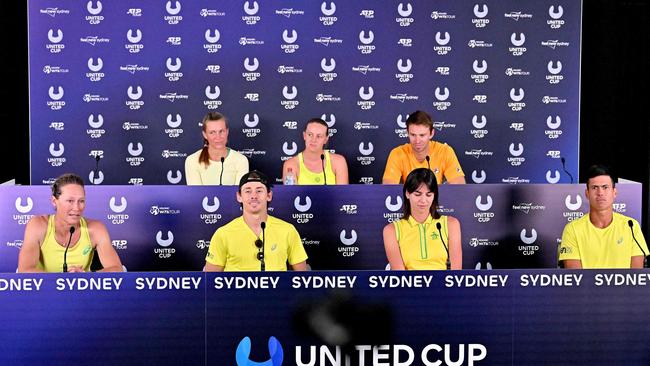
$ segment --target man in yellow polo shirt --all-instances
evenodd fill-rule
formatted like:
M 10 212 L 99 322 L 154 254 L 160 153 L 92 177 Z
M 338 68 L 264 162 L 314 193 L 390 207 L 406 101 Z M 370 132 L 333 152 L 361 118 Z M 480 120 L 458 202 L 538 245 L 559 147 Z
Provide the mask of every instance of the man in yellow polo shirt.
M 302 244 L 301 238 L 293 225 L 267 214 L 267 204 L 272 200 L 271 181 L 261 172 L 254 170 L 244 175 L 239 182 L 239 190 L 236 195 L 238 201 L 242 206 L 243 215 L 216 230 L 211 239 L 206 259 L 205 271 L 287 271 L 287 263 L 294 270 L 303 271 L 307 269 L 306 259 L 307 255 Z
M 590 210 L 588 214 L 567 224 L 564 229 L 561 242 L 559 260 L 563 261 L 565 268 L 573 269 L 588 268 L 592 269 L 611 268 L 644 268 L 644 260 L 648 250 L 643 234 L 637 221 L 631 218 L 613 211 L 613 203 L 617 193 L 615 186 L 615 180 L 607 167 L 596 164 L 589 169 L 585 195 L 589 202 Z
M 449 145 L 430 140 L 434 137 L 433 121 L 427 113 L 422 111 L 417 111 L 409 115 L 406 123 L 409 143 L 396 147 L 390 152 L 382 180 L 382 184 L 398 184 L 404 182 L 409 173 L 416 168 L 427 168 L 433 171 L 438 184 L 446 182 L 452 184 L 465 184 L 464 174 L 453 149 Z

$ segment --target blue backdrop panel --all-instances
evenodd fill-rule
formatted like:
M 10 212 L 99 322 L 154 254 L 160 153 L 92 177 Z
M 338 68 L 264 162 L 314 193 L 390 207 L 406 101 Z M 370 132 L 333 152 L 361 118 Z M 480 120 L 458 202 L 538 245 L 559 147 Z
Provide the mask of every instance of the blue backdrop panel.
M 230 118 L 230 145 L 250 158 L 252 167 L 280 177 L 281 163 L 303 148 L 301 132 L 307 119 L 321 115 L 331 127 L 332 136 L 328 148 L 346 156 L 352 183 L 379 183 L 390 148 L 406 142 L 405 118 L 417 108 L 433 114 L 436 139 L 453 145 L 470 183 L 567 183 L 571 179 L 562 173 L 560 158 L 565 157 L 568 171 L 577 179 L 578 145 L 581 2 L 577 0 L 521 2 L 517 1 L 369 1 L 150 1 L 74 1 L 34 0 L 29 2 L 31 174 L 33 184 L 48 183 L 63 172 L 76 171 L 95 184 L 185 184 L 183 163 L 186 156 L 201 148 L 200 120 L 207 111 L 220 111 Z M 101 157 L 98 171 L 94 173 L 96 156 Z
M 214 230 L 242 214 L 235 197 L 237 187 L 117 186 L 91 186 L 87 188 L 87 205 L 85 216 L 100 220 L 106 224 L 114 246 L 128 269 L 138 271 L 175 270 L 200 270 Z M 462 226 L 463 268 L 547 268 L 556 266 L 558 246 L 564 226 L 568 221 L 581 217 L 590 208 L 584 194 L 585 185 L 524 185 L 487 184 L 457 186 L 445 185 L 440 188 L 440 212 L 458 218 Z M 314 186 L 278 186 L 273 189 L 274 194 L 269 210 L 271 214 L 295 225 L 309 256 L 308 264 L 315 270 L 356 269 L 382 269 L 387 266 L 381 230 L 387 223 L 401 218 L 403 202 L 400 185 L 352 185 L 330 187 Z M 53 213 L 49 188 L 42 186 L 0 187 L 0 271 L 15 271 L 25 225 L 32 215 Z M 641 184 L 618 184 L 617 202 L 613 205 L 616 211 L 641 220 Z
M 352 356 L 361 365 L 423 365 L 423 358 L 431 362 L 444 361 L 446 347 L 449 361 L 464 360 L 463 364 L 486 365 L 546 365 L 550 364 L 595 365 L 647 364 L 650 350 L 646 342 L 648 315 L 644 310 L 650 305 L 646 288 L 650 283 L 648 270 L 624 271 L 495 270 L 491 271 L 436 271 L 389 272 L 383 271 L 286 273 L 210 274 L 191 272 L 96 274 L 91 276 L 80 274 L 0 274 L 0 320 L 4 327 L 0 335 L 0 363 L 9 365 L 36 364 L 61 365 L 75 363 L 105 365 L 140 365 L 147 362 L 163 365 L 249 365 L 248 360 L 263 362 L 275 354 L 273 365 L 345 365 L 336 347 L 310 332 L 310 328 L 339 330 L 359 335 Z M 384 346 L 374 351 L 363 341 L 376 334 L 370 332 L 389 334 L 376 344 Z M 393 356 L 398 347 L 410 350 L 413 357 L 408 363 L 407 350 Z M 250 349 L 238 347 L 247 336 L 250 342 Z M 270 336 L 274 339 L 272 353 L 267 346 Z M 355 326 L 355 317 L 366 321 Z

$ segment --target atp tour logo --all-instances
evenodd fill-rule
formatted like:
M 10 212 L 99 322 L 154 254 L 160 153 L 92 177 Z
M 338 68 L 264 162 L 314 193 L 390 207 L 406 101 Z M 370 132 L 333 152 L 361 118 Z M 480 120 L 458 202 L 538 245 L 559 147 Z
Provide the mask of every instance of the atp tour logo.
M 259 63 L 258 58 L 255 57 L 251 59 L 247 57 L 244 59 L 243 66 L 246 71 L 242 73 L 242 77 L 248 82 L 252 82 L 257 81 L 257 79 L 261 77 L 261 73 L 257 72 L 259 67 Z
M 388 222 L 394 222 L 400 220 L 403 216 L 402 208 L 403 206 L 403 201 L 400 195 L 393 196 L 389 195 L 385 199 L 385 206 L 387 210 L 383 214 L 383 218 Z
M 524 147 L 522 143 L 514 144 L 516 143 L 511 143 L 509 146 L 509 152 L 511 156 L 507 158 L 508 163 L 512 166 L 520 166 L 525 162 L 525 158 L 520 155 L 522 155 L 524 151 Z
M 322 16 L 319 17 L 319 21 L 326 26 L 330 26 L 334 24 L 338 19 L 335 15 L 336 9 L 336 4 L 332 1 L 329 2 L 325 1 L 321 5 L 321 10 Z
M 206 106 L 209 110 L 213 110 L 217 109 L 222 105 L 222 101 L 218 99 L 220 95 L 220 88 L 216 85 L 212 87 L 209 84 L 205 89 L 204 93 L 207 99 L 203 101 L 204 106 Z
M 327 114 L 322 114 L 321 117 L 326 123 L 328 127 L 328 136 L 331 137 L 336 134 L 339 131 L 334 127 L 336 123 L 336 118 L 335 114 L 329 114 L 329 118 Z
M 206 65 L 205 71 L 211 72 L 209 73 L 211 74 L 219 74 L 221 71 L 221 66 L 216 64 Z
M 508 102 L 507 105 L 512 111 L 517 112 L 522 111 L 526 107 L 526 103 L 523 101 L 525 94 L 524 89 L 520 87 L 517 91 L 515 88 L 511 88 L 509 95 L 512 102 Z
M 170 0 L 166 2 L 165 10 L 168 15 L 165 15 L 163 19 L 170 25 L 174 25 L 178 24 L 183 20 L 183 16 L 179 14 L 181 10 L 181 5 L 180 1 Z
M 207 43 L 203 43 L 203 47 L 209 55 L 210 54 L 216 53 L 223 47 L 219 42 L 220 38 L 220 34 L 219 30 L 215 28 L 216 29 L 208 29 L 205 31 L 204 38 Z
M 183 73 L 180 71 L 182 64 L 182 60 L 178 57 L 174 58 L 168 57 L 165 64 L 167 70 L 164 74 L 164 76 L 168 81 L 173 82 L 179 81 L 183 77 Z
M 523 46 L 525 42 L 526 38 L 524 33 L 512 33 L 511 36 L 510 40 L 511 40 L 512 47 L 509 47 L 509 52 L 514 56 L 521 56 L 527 51 L 526 47 Z
M 126 14 L 131 16 L 134 17 L 141 17 L 143 14 L 143 12 L 141 8 L 129 8 L 126 13 Z
M 128 241 L 124 239 L 117 239 L 111 241 L 112 246 L 117 250 L 127 250 L 128 248 Z
M 405 48 L 414 46 L 413 45 L 413 39 L 411 38 L 400 38 L 397 43 L 399 45 Z
M 259 11 L 259 6 L 257 1 L 245 1 L 243 7 L 244 13 L 247 15 L 242 16 L 242 21 L 247 25 L 254 25 L 258 23 L 261 19 L 261 17 L 257 15 Z
M 145 45 L 141 42 L 143 35 L 141 29 L 129 29 L 126 34 L 126 36 L 128 43 L 125 44 L 125 48 L 129 53 L 136 54 L 142 51 Z
M 490 195 L 486 195 L 485 202 L 482 195 L 478 195 L 475 200 L 476 208 L 480 211 L 474 212 L 473 216 L 477 219 L 477 222 L 482 223 L 486 223 L 495 217 L 494 212 L 490 211 L 493 205 L 493 201 Z
M 129 215 L 126 211 L 128 203 L 126 198 L 122 196 L 119 199 L 114 196 L 112 196 L 109 201 L 109 208 L 112 213 L 107 214 L 107 221 L 114 225 L 120 225 L 126 223 L 129 219 Z
M 28 196 L 24 199 L 21 197 L 17 197 L 15 201 L 15 208 L 18 214 L 13 214 L 13 220 L 19 225 L 26 225 L 29 220 L 35 215 L 29 214 L 33 208 L 33 202 L 32 198 Z
M 49 152 L 51 157 L 48 158 L 47 161 L 52 167 L 59 167 L 63 165 L 66 161 L 66 159 L 63 155 L 65 150 L 63 143 L 58 143 L 58 145 L 54 143 L 49 144 Z
M 299 101 L 295 100 L 298 94 L 298 90 L 295 85 L 290 87 L 285 85 L 282 90 L 282 95 L 284 99 L 279 103 L 287 110 L 293 110 L 299 105 Z
M 94 25 L 100 24 L 104 20 L 104 16 L 100 15 L 102 11 L 102 5 L 101 1 L 96 1 L 94 5 L 92 1 L 88 1 L 86 8 L 88 13 L 91 15 L 85 15 L 85 19 L 89 24 Z
M 369 110 L 376 104 L 372 99 L 374 95 L 374 90 L 370 85 L 365 89 L 362 85 L 359 89 L 358 93 L 360 100 L 357 101 L 357 105 L 363 110 Z
M 435 39 L 436 45 L 434 46 L 434 50 L 437 54 L 442 56 L 446 55 L 452 51 L 452 47 L 449 44 L 451 37 L 449 32 L 436 32 Z
M 564 200 L 565 206 L 568 211 L 563 211 L 563 217 L 569 222 L 580 218 L 584 216 L 584 212 L 580 211 L 583 202 L 581 197 L 578 193 L 574 198 L 572 195 L 567 195 Z
M 556 139 L 560 137 L 562 135 L 563 131 L 559 128 L 561 124 L 561 120 L 560 116 L 556 115 L 555 117 L 549 115 L 546 120 L 546 125 L 549 129 L 545 130 L 545 135 L 550 139 Z
M 171 36 L 167 38 L 166 43 L 168 43 L 172 46 L 181 46 L 182 44 L 182 37 L 178 36 Z
M 173 232 L 168 230 L 165 237 L 163 236 L 163 232 L 159 230 L 156 234 L 156 242 L 159 247 L 154 248 L 154 253 L 161 259 L 170 259 L 175 252 L 175 248 L 169 248 L 173 244 L 174 238 Z
M 485 182 L 487 177 L 485 171 L 483 170 L 480 171 L 480 174 L 477 170 L 473 170 L 471 174 L 472 181 L 477 184 L 481 184 Z
M 355 204 L 343 204 L 339 210 L 339 212 L 341 212 L 348 215 L 356 215 L 358 212 L 358 206 Z
M 613 203 L 612 206 L 614 211 L 621 214 L 625 214 L 627 210 L 627 204 L 625 203 Z
M 66 104 L 65 100 L 63 100 L 64 93 L 64 89 L 60 86 L 55 87 L 51 85 L 48 90 L 48 95 L 50 100 L 45 103 L 52 110 L 61 110 Z
M 129 155 L 125 159 L 127 163 L 131 166 L 135 167 L 140 166 L 144 162 L 145 158 L 141 156 L 143 150 L 143 146 L 139 141 L 135 144 L 131 142 L 128 144 L 127 149 Z
M 557 150 L 548 150 L 546 156 L 547 156 L 553 159 L 560 159 L 561 157 L 561 151 Z
M 290 130 L 297 130 L 298 122 L 296 121 L 284 121 L 282 125 L 282 127 L 283 127 Z
M 166 123 L 168 128 L 164 128 L 164 133 L 170 138 L 178 138 L 183 134 L 184 130 L 180 127 L 182 122 L 182 118 L 180 114 L 176 114 L 174 117 L 172 114 L 168 114 L 166 118 Z
M 488 68 L 488 63 L 484 59 L 480 61 L 476 59 L 473 61 L 472 68 L 475 73 L 470 74 L 470 78 L 477 84 L 482 84 L 489 79 L 489 75 L 486 72 Z
M 89 58 L 87 62 L 87 66 L 90 71 L 84 74 L 91 82 L 97 82 L 102 80 L 105 76 L 104 72 L 100 72 L 103 67 L 103 60 L 99 56 L 96 60 L 93 58 Z
M 413 12 L 413 6 L 409 3 L 400 3 L 397 8 L 398 16 L 395 20 L 397 24 L 398 23 L 400 27 L 407 27 L 411 25 L 414 21 L 414 20 L 411 16 Z
M 414 75 L 410 72 L 412 68 L 412 62 L 408 58 L 404 60 L 400 58 L 397 62 L 398 73 L 395 74 L 395 78 L 401 83 L 406 83 L 410 82 Z
M 441 87 L 436 87 L 434 94 L 436 101 L 433 102 L 433 106 L 436 110 L 441 111 L 447 110 L 451 106 L 451 102 L 446 100 L 449 100 L 450 92 L 447 87 L 439 88 Z
M 370 31 L 361 31 L 359 34 L 359 39 L 360 43 L 357 48 L 363 55 L 370 54 L 376 49 L 375 45 L 371 44 L 374 42 L 374 33 L 371 29 Z
M 375 15 L 375 11 L 371 9 L 362 9 L 359 15 L 365 18 L 366 19 L 374 19 Z
M 488 14 L 488 6 L 485 4 L 475 4 L 473 8 L 473 13 L 475 17 L 472 20 L 472 24 L 477 28 L 485 28 L 490 22 L 490 20 L 486 18 Z
M 353 229 L 348 232 L 345 228 L 339 233 L 339 240 L 343 246 L 338 246 L 338 251 L 342 257 L 351 257 L 355 255 L 355 254 L 359 252 L 359 246 L 355 245 L 357 241 L 358 237 L 357 236 L 357 232 Z
M 285 156 L 281 156 L 281 161 L 285 161 L 289 159 L 297 153 L 298 147 L 296 143 L 296 142 L 291 141 L 293 142 L 287 143 L 289 142 L 284 142 L 282 146 L 282 150 Z
M 517 132 L 523 132 L 524 130 L 524 123 L 522 122 L 513 122 L 509 125 L 509 129 L 511 129 Z
M 290 32 L 288 29 L 284 29 L 282 34 L 282 38 L 284 43 L 280 45 L 280 47 L 284 53 L 289 54 L 293 54 L 301 47 L 297 44 L 295 44 L 298 38 L 298 32 L 293 28 Z
M 394 133 L 401 138 L 405 138 L 408 137 L 408 132 L 406 128 L 406 121 L 408 118 L 408 114 L 403 115 L 399 114 L 396 118 L 396 123 L 398 128 L 394 128 Z
M 51 53 L 56 54 L 61 53 L 65 48 L 65 44 L 62 43 L 63 39 L 63 31 L 60 29 L 52 30 L 54 29 L 49 29 L 47 35 L 49 42 L 45 44 L 46 49 Z
M 537 232 L 533 227 L 530 231 L 530 235 L 527 234 L 527 229 L 523 228 L 520 233 L 520 240 L 525 245 L 518 245 L 518 249 L 521 254 L 526 256 L 533 255 L 540 249 L 539 245 L 533 245 L 537 239 Z
M 329 58 L 329 60 L 326 58 L 322 58 L 320 64 L 322 72 L 318 73 L 319 78 L 326 82 L 330 82 L 334 80 L 338 75 L 335 71 L 336 66 L 336 62 L 334 58 Z
M 259 102 L 260 98 L 258 97 L 260 97 L 259 93 L 245 93 L 244 98 L 244 99 L 249 101 L 252 102 Z
M 374 147 L 372 142 L 368 142 L 366 145 L 363 141 L 359 145 L 359 152 L 362 156 L 357 156 L 357 160 L 362 166 L 366 166 L 370 165 L 375 161 L 375 157 L 371 156 L 374 150 Z
M 563 79 L 563 75 L 560 74 L 562 70 L 562 64 L 559 60 L 554 63 L 553 61 L 549 61 L 547 65 L 547 69 L 549 73 L 545 78 L 550 83 L 548 84 L 554 85 L 559 84 Z
M 221 214 L 218 212 L 220 204 L 218 196 L 207 197 L 209 196 L 204 196 L 201 202 L 201 206 L 203 207 L 203 211 L 200 215 L 201 220 L 207 225 L 212 225 L 218 223 L 221 218 Z
M 243 122 L 246 127 L 242 129 L 242 134 L 249 138 L 255 137 L 261 133 L 261 129 L 257 127 L 259 123 L 259 117 L 256 113 L 251 115 L 247 113 L 244 117 Z
M 314 218 L 314 215 L 311 213 L 309 211 L 312 205 L 311 197 L 305 195 L 304 203 L 303 205 L 301 196 L 296 196 L 294 199 L 294 208 L 299 213 L 293 213 L 292 217 L 296 222 L 298 224 L 305 224 Z
M 449 76 L 451 68 L 447 66 L 437 66 L 434 72 L 439 74 L 443 76 Z
M 238 344 L 235 354 L 236 366 L 282 366 L 284 356 L 283 349 L 279 341 L 273 336 L 269 337 L 268 343 L 269 359 L 262 362 L 250 361 L 251 345 L 251 340 L 247 335 Z
M 65 123 L 63 122 L 54 121 L 50 123 L 48 127 L 49 128 L 53 129 L 55 131 L 64 131 L 65 127 Z
M 131 110 L 138 110 L 144 106 L 145 102 L 141 100 L 143 93 L 143 89 L 139 86 L 134 87 L 130 85 L 127 90 L 127 96 L 129 100 L 126 101 L 125 104 Z
M 473 129 L 470 129 L 469 133 L 473 136 L 474 139 L 481 139 L 485 137 L 490 132 L 485 128 L 488 121 L 485 115 L 478 116 L 477 114 L 472 117 L 472 123 Z
M 561 19 L 563 15 L 563 8 L 561 5 L 557 6 L 551 5 L 549 8 L 548 12 L 550 19 L 548 19 L 546 23 L 550 26 L 551 29 L 558 29 L 562 27 L 565 23 L 565 21 Z

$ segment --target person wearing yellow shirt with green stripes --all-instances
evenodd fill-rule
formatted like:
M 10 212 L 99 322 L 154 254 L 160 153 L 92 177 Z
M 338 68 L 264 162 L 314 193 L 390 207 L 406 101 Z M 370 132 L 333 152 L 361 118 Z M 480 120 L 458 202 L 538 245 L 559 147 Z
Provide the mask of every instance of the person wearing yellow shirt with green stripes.
M 54 215 L 37 215 L 31 218 L 26 226 L 23 244 L 19 253 L 18 266 L 18 272 L 89 272 L 95 251 L 98 255 L 104 272 L 119 272 L 123 270 L 119 256 L 113 247 L 107 229 L 101 221 L 84 218 L 83 214 L 86 204 L 84 182 L 78 175 L 68 173 L 62 175 L 55 180 L 52 186 L 52 192 L 51 203 L 55 211 Z
M 418 168 L 409 173 L 403 186 L 404 212 L 404 217 L 398 221 L 385 225 L 383 232 L 384 246 L 391 270 L 431 270 L 462 269 L 461 229 L 459 221 L 455 217 L 441 215 L 437 212 L 438 202 L 438 187 L 435 175 L 429 168 Z
M 283 172 L 282 179 L 285 184 L 312 185 L 340 185 L 349 183 L 348 170 L 347 164 L 345 159 L 342 155 L 329 152 L 324 149 L 329 139 L 329 128 L 326 122 L 320 118 L 312 118 L 307 122 L 303 134 L 303 138 L 305 142 L 305 149 L 297 155 L 287 160 L 283 165 Z M 292 183 L 286 183 L 291 181 L 296 180 Z
M 307 256 L 300 237 L 295 227 L 291 224 L 269 215 L 267 211 L 268 202 L 272 200 L 272 185 L 268 177 L 259 171 L 253 170 L 242 177 L 239 184 L 239 190 L 236 194 L 237 201 L 242 205 L 242 215 L 216 230 L 211 239 L 209 248 L 206 257 L 205 271 L 286 271 L 288 264 L 293 270 L 302 271 L 307 270 Z
M 578 219 L 568 223 L 564 229 L 559 250 L 559 260 L 563 262 L 564 268 L 573 269 L 587 268 L 591 269 L 614 268 L 644 268 L 645 258 L 648 253 L 648 248 L 640 227 L 637 221 L 624 215 L 614 212 L 613 205 L 617 192 L 615 185 L 616 181 L 608 167 L 600 165 L 594 165 L 588 171 L 585 195 L 589 202 L 589 213 Z

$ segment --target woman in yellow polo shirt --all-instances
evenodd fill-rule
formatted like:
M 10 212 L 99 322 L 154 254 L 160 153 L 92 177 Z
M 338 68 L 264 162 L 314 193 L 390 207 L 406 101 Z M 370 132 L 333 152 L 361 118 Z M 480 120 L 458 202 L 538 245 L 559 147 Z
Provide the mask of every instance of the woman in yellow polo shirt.
M 384 226 L 383 235 L 385 250 L 391 269 L 396 270 L 431 270 L 462 269 L 461 229 L 459 221 L 455 217 L 441 215 L 437 212 L 438 200 L 438 186 L 435 176 L 431 170 L 426 168 L 418 168 L 409 173 L 403 186 L 404 212 L 404 218 Z

